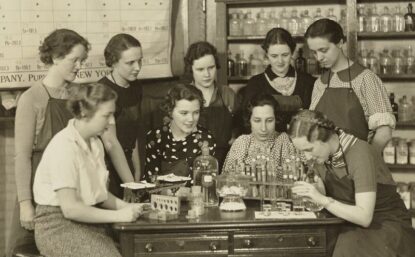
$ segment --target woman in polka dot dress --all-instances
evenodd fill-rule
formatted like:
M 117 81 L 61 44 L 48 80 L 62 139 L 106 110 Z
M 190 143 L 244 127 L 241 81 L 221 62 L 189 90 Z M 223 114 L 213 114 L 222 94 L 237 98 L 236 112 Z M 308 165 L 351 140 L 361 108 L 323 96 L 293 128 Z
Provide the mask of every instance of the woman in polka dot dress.
M 154 175 L 161 175 L 173 173 L 179 176 L 186 176 L 191 177 L 192 173 L 192 164 L 194 159 L 201 154 L 201 146 L 204 140 L 208 142 L 210 153 L 214 154 L 216 146 L 215 140 L 209 132 L 198 124 L 201 109 L 203 105 L 203 97 L 200 90 L 191 85 L 182 85 L 178 84 L 169 91 L 161 108 L 168 116 L 164 126 L 148 132 L 146 138 L 146 157 L 144 179 L 151 181 Z

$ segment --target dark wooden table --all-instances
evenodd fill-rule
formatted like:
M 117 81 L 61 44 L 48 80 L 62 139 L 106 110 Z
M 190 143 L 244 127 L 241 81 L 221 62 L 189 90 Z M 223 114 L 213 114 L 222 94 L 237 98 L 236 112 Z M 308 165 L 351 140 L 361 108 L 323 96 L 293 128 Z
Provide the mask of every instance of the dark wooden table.
M 190 220 L 185 219 L 187 208 L 182 206 L 182 213 L 177 220 L 165 221 L 145 220 L 141 219 L 133 223 L 114 223 L 113 228 L 119 232 L 122 253 L 123 257 L 156 256 L 170 256 L 175 257 L 188 256 L 284 256 L 288 257 L 299 256 L 315 257 L 320 256 L 329 256 L 328 251 L 330 243 L 336 235 L 336 230 L 343 220 L 321 213 L 317 219 L 297 220 L 256 220 L 253 213 L 259 209 L 257 203 L 250 203 L 247 210 L 243 212 L 225 213 L 216 208 L 205 208 L 205 214 L 198 219 Z

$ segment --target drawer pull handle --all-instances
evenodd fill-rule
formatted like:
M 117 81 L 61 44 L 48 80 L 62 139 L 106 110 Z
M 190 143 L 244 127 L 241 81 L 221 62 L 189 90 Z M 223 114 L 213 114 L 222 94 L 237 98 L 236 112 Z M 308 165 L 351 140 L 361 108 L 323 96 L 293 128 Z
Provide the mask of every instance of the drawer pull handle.
M 212 252 L 216 251 L 218 247 L 217 248 L 217 243 L 213 242 L 211 242 L 209 246 L 209 248 Z
M 279 236 L 277 239 L 278 242 L 281 243 L 284 241 L 284 237 L 283 236 Z
M 145 246 L 145 248 L 146 252 L 151 253 L 149 252 L 153 252 L 153 245 L 151 243 L 147 243 Z
M 250 248 L 253 247 L 253 242 L 249 239 L 245 239 L 243 243 L 246 248 Z
M 314 247 L 318 245 L 318 239 L 314 238 L 316 237 L 310 236 L 307 240 L 306 242 L 309 247 Z

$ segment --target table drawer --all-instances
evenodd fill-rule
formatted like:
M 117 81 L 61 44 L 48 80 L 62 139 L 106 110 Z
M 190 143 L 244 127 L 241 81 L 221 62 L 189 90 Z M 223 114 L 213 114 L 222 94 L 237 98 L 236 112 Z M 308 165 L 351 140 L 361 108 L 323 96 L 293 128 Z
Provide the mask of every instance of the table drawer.
M 324 253 L 326 250 L 326 238 L 324 230 L 317 229 L 315 230 L 272 230 L 261 232 L 256 232 L 252 233 L 246 232 L 239 232 L 234 234 L 234 248 L 235 254 L 240 253 L 255 253 L 278 252 L 302 252 L 305 250 L 317 253 Z
M 134 240 L 135 256 L 180 256 L 184 255 L 195 256 L 226 256 L 228 253 L 228 237 L 227 233 L 204 234 L 190 233 L 183 234 L 177 233 L 179 234 L 155 234 L 143 235 L 141 234 L 135 235 Z

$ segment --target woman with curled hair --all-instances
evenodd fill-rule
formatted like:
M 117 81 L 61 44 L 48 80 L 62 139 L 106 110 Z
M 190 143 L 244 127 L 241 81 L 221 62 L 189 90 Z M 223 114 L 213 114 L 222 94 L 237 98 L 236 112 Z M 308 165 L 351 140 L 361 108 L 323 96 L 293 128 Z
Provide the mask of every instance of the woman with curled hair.
M 75 118 L 69 120 L 68 125 L 53 137 L 44 152 L 35 176 L 33 189 L 34 199 L 36 203 L 35 234 L 36 244 L 42 255 L 51 257 L 106 256 L 117 257 L 121 256 L 112 240 L 105 232 L 105 227 L 99 224 L 118 222 L 132 222 L 139 217 L 143 206 L 139 204 L 131 204 L 118 199 L 107 190 L 108 172 L 105 165 L 104 156 L 104 147 L 99 137 L 114 121 L 115 103 L 117 96 L 115 92 L 100 83 L 90 84 L 71 87 L 68 104 L 68 108 Z
M 12 252 L 16 248 L 34 244 L 33 234 L 28 231 L 33 229 L 33 222 L 35 210 L 32 193 L 32 186 L 34 175 L 44 149 L 55 134 L 66 126 L 68 121 L 72 116 L 65 106 L 69 88 L 73 85 L 73 81 L 87 56 L 90 46 L 87 40 L 74 31 L 66 29 L 58 29 L 49 34 L 44 40 L 39 49 L 40 60 L 47 66 L 46 76 L 33 84 L 29 89 L 25 91 L 19 99 L 17 106 L 15 122 L 15 171 L 18 202 L 12 225 L 10 243 Z
M 316 111 L 302 110 L 290 122 L 289 134 L 295 147 L 302 152 L 308 160 L 315 163 L 314 168 L 323 181 L 327 195 L 323 194 L 312 185 L 306 182 L 296 182 L 292 189 L 293 193 L 303 196 L 320 205 L 333 214 L 349 222 L 342 226 L 333 253 L 332 257 L 376 256 L 387 257 L 398 256 L 407 257 L 412 256 L 415 251 L 415 232 L 411 225 L 411 217 L 399 195 L 396 190 L 396 186 L 388 168 L 381 157 L 371 145 L 364 141 L 337 128 L 334 123 L 321 113 Z
M 242 163 L 253 166 L 258 159 L 256 158 L 261 154 L 267 154 L 271 163 L 277 166 L 281 166 L 284 160 L 295 154 L 295 150 L 286 133 L 281 133 L 276 131 L 277 117 L 279 106 L 273 96 L 264 93 L 255 95 L 248 103 L 244 113 L 244 120 L 248 130 L 250 131 L 250 134 L 239 136 L 232 145 L 224 163 L 223 170 L 229 170 L 236 163 Z M 282 174 L 276 174 L 279 179 L 282 179 Z
M 217 71 L 220 67 L 216 48 L 208 42 L 204 41 L 199 41 L 190 45 L 187 51 L 184 59 L 185 67 L 185 71 L 184 78 L 186 82 L 191 84 L 202 92 L 204 100 L 203 110 L 200 115 L 199 124 L 209 130 L 215 138 L 217 144 L 216 151 L 216 156 L 221 166 L 228 151 L 229 151 L 230 145 L 238 134 L 238 122 L 234 119 L 238 116 L 234 115 L 239 111 L 240 104 L 233 90 L 227 85 L 218 85 L 216 82 L 216 75 Z
M 170 120 L 163 126 L 149 131 L 146 138 L 146 146 L 145 179 L 151 181 L 154 175 L 161 175 L 173 173 L 180 176 L 192 176 L 192 168 L 193 160 L 201 154 L 201 146 L 203 141 L 207 141 L 212 155 L 215 153 L 216 144 L 212 135 L 204 128 L 198 125 L 199 117 L 204 102 L 202 92 L 192 85 L 186 84 L 187 85 L 179 84 L 169 90 L 161 107 Z
M 123 191 L 120 184 L 134 181 L 134 175 L 138 181 L 141 176 L 141 165 L 139 153 L 144 153 L 144 148 L 139 150 L 139 145 L 144 146 L 144 144 L 138 144 L 138 138 L 144 139 L 144 134 L 140 125 L 140 116 L 142 96 L 142 88 L 137 78 L 141 70 L 143 56 L 141 43 L 134 37 L 128 34 L 121 33 L 112 37 L 105 48 L 104 55 L 106 64 L 112 71 L 106 76 L 100 79 L 99 82 L 107 86 L 119 94 L 116 102 L 115 121 L 115 126 L 110 127 L 108 133 L 113 134 L 108 139 L 107 156 L 106 161 L 110 174 L 109 191 L 121 199 L 123 196 Z

